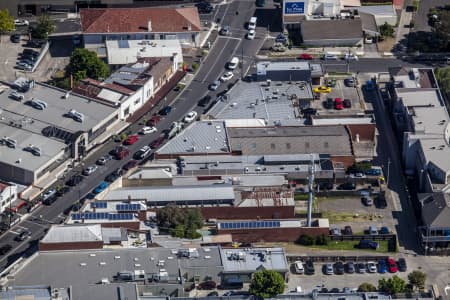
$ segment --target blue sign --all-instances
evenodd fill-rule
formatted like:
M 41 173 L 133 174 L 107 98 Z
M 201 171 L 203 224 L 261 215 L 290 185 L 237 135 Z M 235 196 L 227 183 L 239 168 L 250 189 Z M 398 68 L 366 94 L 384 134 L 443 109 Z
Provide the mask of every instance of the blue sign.
M 285 2 L 285 9 L 284 13 L 287 14 L 304 14 L 304 2 Z

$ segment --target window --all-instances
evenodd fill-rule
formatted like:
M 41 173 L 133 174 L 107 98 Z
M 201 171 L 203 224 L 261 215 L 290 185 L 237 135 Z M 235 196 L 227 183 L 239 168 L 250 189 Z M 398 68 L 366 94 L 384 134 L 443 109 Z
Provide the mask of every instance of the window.
M 251 149 L 251 150 L 256 151 L 256 143 L 253 143 L 250 145 Z
M 274 143 L 271 143 L 271 147 L 270 145 L 271 149 L 275 149 L 276 147 Z
M 291 144 L 290 143 L 286 143 L 286 147 L 287 149 L 291 149 Z
M 305 145 L 306 148 L 309 148 L 310 146 L 309 142 L 306 142 Z

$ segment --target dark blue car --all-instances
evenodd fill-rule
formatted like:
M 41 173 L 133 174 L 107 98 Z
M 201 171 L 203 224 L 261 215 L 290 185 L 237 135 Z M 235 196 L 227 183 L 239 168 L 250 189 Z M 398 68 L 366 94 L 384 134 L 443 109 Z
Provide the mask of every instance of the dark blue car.
M 166 106 L 162 108 L 159 113 L 161 115 L 167 115 L 171 112 L 172 108 L 171 106 Z

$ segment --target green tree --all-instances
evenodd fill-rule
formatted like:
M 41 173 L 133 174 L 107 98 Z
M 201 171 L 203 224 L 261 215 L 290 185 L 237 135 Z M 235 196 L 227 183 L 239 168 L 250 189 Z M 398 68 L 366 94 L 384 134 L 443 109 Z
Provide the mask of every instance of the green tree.
M 5 10 L 0 10 L 0 33 L 2 34 L 13 31 L 15 27 L 14 22 L 14 20 L 13 16 L 10 15 L 8 9 L 3 9 Z
M 388 293 L 389 294 L 393 294 L 405 292 L 406 288 L 406 282 L 402 279 L 396 275 L 395 275 L 391 278 L 383 278 L 379 280 L 378 289 L 382 292 Z
M 379 30 L 381 35 L 385 37 L 393 37 L 394 35 L 394 27 L 386 22 L 384 24 L 380 26 Z
M 170 204 L 158 210 L 157 215 L 157 222 L 161 229 L 169 231 L 173 236 L 186 238 L 193 239 L 200 237 L 200 234 L 196 231 L 203 226 L 203 220 L 200 209 L 197 208 L 193 209 L 187 209 L 181 208 L 174 204 Z
M 48 14 L 41 14 L 38 19 L 36 27 L 33 29 L 32 33 L 33 37 L 37 38 L 38 39 L 47 39 L 49 35 L 53 33 L 54 31 L 55 26 L 54 22 Z
M 96 53 L 83 48 L 78 48 L 73 51 L 69 64 L 66 69 L 66 77 L 73 76 L 75 82 L 76 82 L 87 77 L 94 79 L 103 79 L 109 76 L 109 70 L 108 66 L 104 61 L 97 57 Z
M 361 292 L 376 292 L 377 290 L 377 289 L 374 285 L 370 283 L 365 282 L 361 284 L 360 284 L 358 288 L 358 291 Z
M 450 67 L 446 67 L 442 68 L 439 68 L 435 69 L 435 74 L 442 92 L 446 94 L 450 93 Z
M 434 52 L 438 51 L 442 51 L 446 52 L 450 51 L 450 11 L 446 10 L 441 10 L 438 14 L 438 20 L 440 21 L 434 23 L 432 30 L 434 36 L 431 42 L 435 47 Z
M 261 299 L 272 297 L 283 293 L 285 288 L 285 283 L 284 279 L 281 274 L 273 270 L 263 270 L 254 273 L 250 286 L 249 292 L 257 297 Z
M 308 235 L 302 234 L 297 241 L 297 243 L 306 246 L 310 246 L 314 244 L 314 238 Z
M 316 236 L 315 240 L 315 244 L 318 245 L 326 245 L 328 244 L 328 240 L 326 236 L 322 234 L 323 235 Z
M 414 287 L 420 290 L 424 289 L 426 280 L 426 274 L 420 271 L 414 270 L 416 271 L 411 272 L 408 276 L 409 283 Z

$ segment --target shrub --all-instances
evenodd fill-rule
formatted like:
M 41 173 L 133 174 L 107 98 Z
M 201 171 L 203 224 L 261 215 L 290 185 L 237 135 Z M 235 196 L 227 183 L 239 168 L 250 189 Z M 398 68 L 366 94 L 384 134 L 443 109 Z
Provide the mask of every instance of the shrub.
M 310 246 L 314 244 L 314 238 L 308 235 L 307 235 L 304 234 L 300 236 L 297 242 L 298 244 L 306 246 Z
M 326 236 L 322 234 L 322 235 L 316 237 L 315 240 L 315 244 L 318 245 L 326 245 L 328 244 L 328 240 Z

